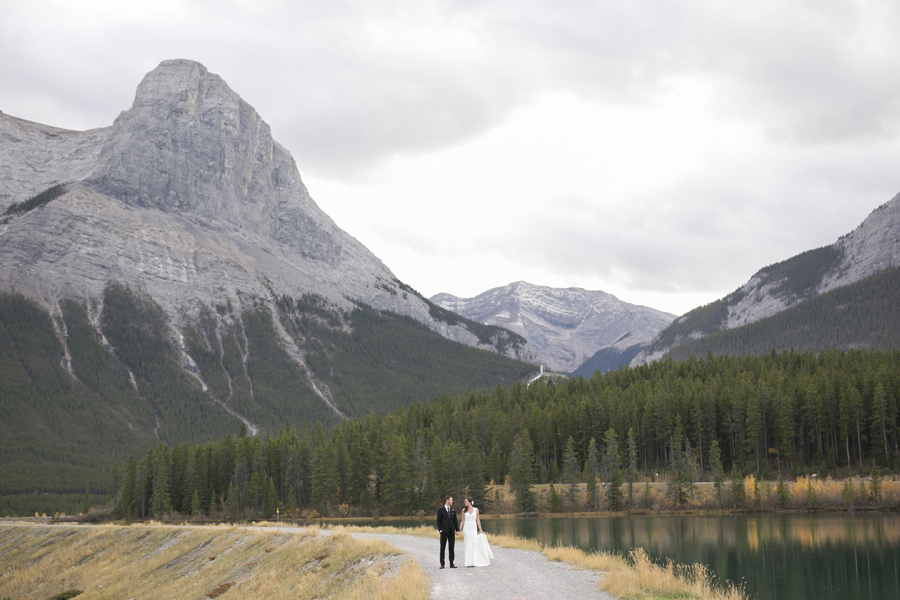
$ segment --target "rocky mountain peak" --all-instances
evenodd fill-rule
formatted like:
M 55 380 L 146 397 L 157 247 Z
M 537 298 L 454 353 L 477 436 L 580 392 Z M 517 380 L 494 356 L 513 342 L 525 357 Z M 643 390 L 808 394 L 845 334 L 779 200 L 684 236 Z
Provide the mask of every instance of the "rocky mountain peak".
M 163 60 L 155 69 L 147 73 L 136 89 L 135 99 L 132 108 L 144 106 L 189 104 L 196 108 L 198 97 L 212 95 L 233 103 L 240 102 L 240 98 L 219 75 L 210 74 L 207 68 L 199 62 L 187 59 Z
M 270 128 L 252 107 L 200 63 L 187 60 L 169 60 L 147 74 L 138 87 L 133 106 L 118 117 L 102 150 L 90 182 L 105 194 L 132 205 L 176 213 L 218 230 L 241 231 L 252 237 L 275 240 L 311 258 L 338 266 L 341 253 L 341 237 L 335 224 L 311 200 L 290 154 L 272 138 Z

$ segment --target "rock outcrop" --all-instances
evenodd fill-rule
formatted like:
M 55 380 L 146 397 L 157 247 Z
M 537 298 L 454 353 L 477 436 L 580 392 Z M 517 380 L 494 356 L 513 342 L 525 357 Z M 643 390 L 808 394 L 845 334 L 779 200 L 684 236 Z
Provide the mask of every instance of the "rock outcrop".
M 621 352 L 636 345 L 644 345 L 676 317 L 661 311 L 620 301 L 613 295 L 600 291 L 590 291 L 577 288 L 560 289 L 533 285 L 525 282 L 516 282 L 503 287 L 491 289 L 473 298 L 460 298 L 447 294 L 439 294 L 431 298 L 435 304 L 478 322 L 500 326 L 522 335 L 537 352 L 545 365 L 554 371 L 571 373 L 602 349 L 609 348 Z

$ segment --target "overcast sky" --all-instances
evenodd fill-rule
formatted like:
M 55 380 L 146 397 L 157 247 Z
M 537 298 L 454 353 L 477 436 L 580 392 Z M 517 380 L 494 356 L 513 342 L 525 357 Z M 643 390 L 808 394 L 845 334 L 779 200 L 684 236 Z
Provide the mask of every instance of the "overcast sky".
M 272 126 L 273 136 L 290 150 L 314 199 L 342 227 L 376 253 L 400 278 L 428 297 L 442 291 L 465 297 L 518 280 L 549 286 L 600 289 L 626 300 L 679 314 L 733 291 L 761 267 L 836 240 L 900 190 L 900 12 L 895 1 L 600 1 L 472 0 L 186 1 L 0 0 L 0 111 L 72 130 L 106 126 L 131 104 L 138 81 L 164 59 L 191 58 L 223 77 Z

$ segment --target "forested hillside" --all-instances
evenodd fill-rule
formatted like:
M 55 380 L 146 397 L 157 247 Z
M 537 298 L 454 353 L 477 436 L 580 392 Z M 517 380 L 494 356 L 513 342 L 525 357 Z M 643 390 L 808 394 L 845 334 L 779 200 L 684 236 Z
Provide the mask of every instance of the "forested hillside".
M 184 345 L 194 367 L 174 342 L 176 335 L 162 310 L 152 300 L 114 283 L 106 288 L 101 308 L 96 301 L 90 307 L 72 299 L 60 302 L 61 315 L 53 318 L 34 302 L 14 293 L 0 295 L 0 513 L 34 504 L 27 494 L 40 493 L 42 510 L 68 510 L 80 504 L 85 490 L 104 492 L 112 462 L 141 454 L 154 444 L 195 444 L 237 433 L 245 423 L 254 429 L 276 431 L 286 422 L 320 424 L 327 430 L 340 419 L 312 387 L 307 369 L 288 354 L 265 301 L 239 313 L 227 303 L 205 310 L 198 322 L 184 329 Z M 348 416 L 391 412 L 396 406 L 471 389 L 491 390 L 498 382 L 510 383 L 534 371 L 534 366 L 448 341 L 412 319 L 360 306 L 349 314 L 330 307 L 319 297 L 309 296 L 299 300 L 281 298 L 277 316 L 306 355 L 306 361 L 321 389 L 332 389 L 334 403 Z
M 674 347 L 665 356 L 670 358 L 683 359 L 694 355 L 704 356 L 709 352 L 716 356 L 753 354 L 758 355 L 774 350 L 813 350 L 862 348 L 888 350 L 900 347 L 900 268 L 889 268 L 864 280 L 809 299 L 775 315 L 738 328 L 716 332 L 701 338 L 684 342 Z M 688 313 L 713 314 L 723 309 L 720 301 Z
M 169 512 L 267 516 L 279 505 L 289 512 L 301 509 L 333 514 L 370 513 L 408 514 L 432 508 L 446 493 L 472 495 L 480 505 L 491 503 L 490 482 L 509 481 L 523 510 L 534 510 L 530 484 L 587 482 L 589 494 L 599 499 L 598 482 L 641 482 L 659 473 L 685 490 L 697 480 L 723 481 L 727 472 L 770 478 L 816 473 L 821 478 L 869 471 L 873 464 L 896 471 L 900 449 L 900 350 L 885 353 L 856 350 L 775 354 L 669 361 L 559 382 L 497 386 L 491 394 L 476 392 L 411 404 L 384 415 L 345 420 L 331 430 L 286 427 L 275 437 L 232 437 L 198 446 L 159 447 L 114 471 L 113 489 L 121 489 L 116 514 L 135 517 Z M 604 507 L 621 507 L 624 498 L 606 495 Z
M 535 371 L 534 365 L 514 361 L 496 353 L 469 348 L 437 336 L 421 323 L 409 317 L 376 310 L 361 304 L 348 314 L 328 306 L 320 297 L 306 296 L 299 300 L 281 298 L 277 305 L 285 328 L 307 352 L 307 360 L 318 376 L 326 382 L 337 403 L 347 415 L 361 416 L 373 411 L 382 414 L 392 411 L 398 406 L 408 406 L 411 402 L 452 394 L 462 394 L 471 389 L 490 389 L 499 382 L 509 385 Z M 518 337 L 498 327 L 480 325 L 487 337 L 496 330 Z

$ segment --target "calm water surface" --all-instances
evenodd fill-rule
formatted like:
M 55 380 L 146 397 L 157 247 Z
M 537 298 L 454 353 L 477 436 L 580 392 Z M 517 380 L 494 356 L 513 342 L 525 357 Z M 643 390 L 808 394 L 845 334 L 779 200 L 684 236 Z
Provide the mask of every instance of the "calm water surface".
M 727 516 L 688 516 L 589 518 L 481 519 L 487 534 L 500 533 L 532 538 L 545 543 L 577 546 L 586 550 L 608 550 L 626 554 L 635 547 L 642 547 L 655 559 L 671 559 L 680 564 L 706 563 L 720 579 L 743 583 L 750 596 L 762 600 L 900 600 L 900 515 L 893 513 L 872 514 Z M 400 526 L 419 526 L 423 521 L 384 523 Z

